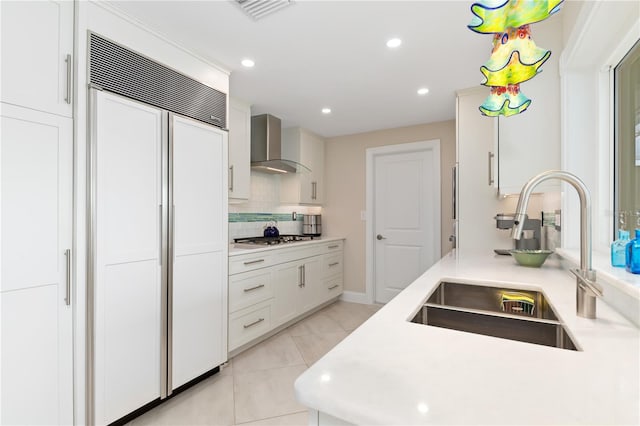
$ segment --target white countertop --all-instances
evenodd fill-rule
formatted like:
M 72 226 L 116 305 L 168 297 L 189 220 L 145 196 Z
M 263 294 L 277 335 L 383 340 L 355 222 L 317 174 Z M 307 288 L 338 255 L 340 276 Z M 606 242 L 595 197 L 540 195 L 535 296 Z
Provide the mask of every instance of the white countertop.
M 511 257 L 469 252 L 453 252 L 441 260 L 299 377 L 295 384 L 296 398 L 306 406 L 355 424 L 555 424 L 640 424 L 640 330 L 602 301 L 597 301 L 597 320 L 579 318 L 575 312 L 575 278 L 562 268 L 558 259 L 550 257 L 540 269 L 519 267 Z M 442 278 L 508 283 L 516 287 L 542 290 L 582 351 L 573 351 L 439 328 L 408 322 Z
M 229 256 L 235 256 L 250 253 L 254 253 L 268 251 L 312 245 L 335 241 L 343 240 L 345 237 L 327 237 L 323 236 L 321 237 L 314 237 L 313 240 L 301 241 L 272 245 L 261 245 L 239 244 L 231 243 L 229 247 Z

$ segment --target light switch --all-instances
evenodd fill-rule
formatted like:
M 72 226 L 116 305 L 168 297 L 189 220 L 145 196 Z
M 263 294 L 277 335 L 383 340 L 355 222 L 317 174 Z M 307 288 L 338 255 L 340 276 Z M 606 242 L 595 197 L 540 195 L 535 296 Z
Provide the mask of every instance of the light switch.
M 360 217 L 362 221 L 365 221 L 366 219 L 366 211 L 362 210 L 360 213 Z

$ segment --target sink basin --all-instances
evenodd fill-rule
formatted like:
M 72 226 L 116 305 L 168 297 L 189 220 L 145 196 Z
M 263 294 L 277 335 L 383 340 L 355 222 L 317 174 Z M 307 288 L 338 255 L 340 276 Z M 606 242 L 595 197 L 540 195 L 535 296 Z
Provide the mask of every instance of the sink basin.
M 439 284 L 416 314 L 410 321 L 414 323 L 513 340 L 575 351 L 579 350 L 564 326 L 542 293 L 536 291 L 468 284 L 448 281 L 444 281 Z M 529 312 L 518 310 L 503 309 L 503 296 L 505 294 L 521 294 L 525 298 L 534 300 L 535 308 Z
M 558 321 L 557 316 L 542 293 L 537 291 L 531 290 L 511 289 L 480 285 L 474 285 L 456 282 L 446 281 L 442 281 L 427 300 L 427 303 L 438 305 L 475 309 L 493 312 L 505 312 L 502 306 L 502 295 L 517 293 L 534 299 L 535 307 L 531 314 L 524 311 L 510 309 L 506 312 L 516 315 L 546 319 Z

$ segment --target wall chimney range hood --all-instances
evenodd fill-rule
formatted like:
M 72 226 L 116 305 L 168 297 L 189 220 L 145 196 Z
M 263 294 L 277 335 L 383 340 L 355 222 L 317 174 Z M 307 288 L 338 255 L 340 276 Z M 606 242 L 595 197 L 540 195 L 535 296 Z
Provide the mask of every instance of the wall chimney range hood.
M 251 166 L 253 170 L 269 173 L 291 173 L 308 172 L 311 170 L 300 163 L 282 158 L 281 135 L 281 120 L 273 115 L 267 114 L 262 114 L 251 117 Z

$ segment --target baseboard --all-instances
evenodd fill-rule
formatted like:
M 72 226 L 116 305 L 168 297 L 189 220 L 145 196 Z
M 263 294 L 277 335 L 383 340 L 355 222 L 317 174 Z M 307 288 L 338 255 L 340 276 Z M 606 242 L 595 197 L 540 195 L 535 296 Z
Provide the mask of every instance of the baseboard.
M 344 291 L 340 299 L 340 300 L 348 302 L 363 304 L 369 304 L 373 303 L 369 299 L 368 295 L 365 293 L 349 291 Z

